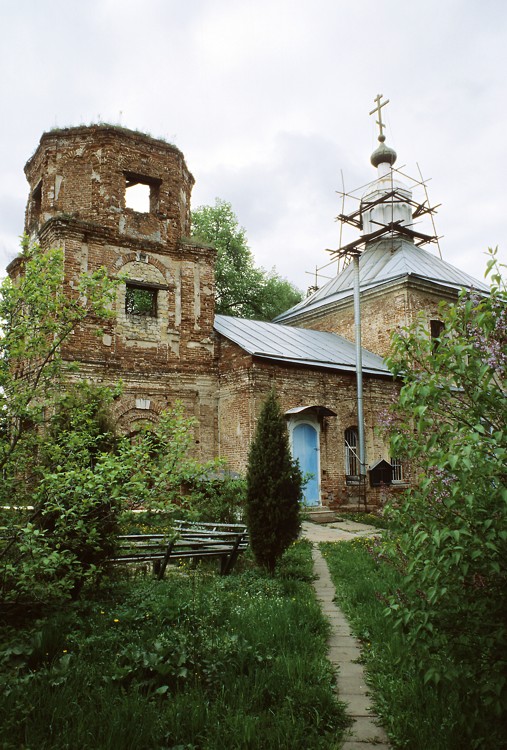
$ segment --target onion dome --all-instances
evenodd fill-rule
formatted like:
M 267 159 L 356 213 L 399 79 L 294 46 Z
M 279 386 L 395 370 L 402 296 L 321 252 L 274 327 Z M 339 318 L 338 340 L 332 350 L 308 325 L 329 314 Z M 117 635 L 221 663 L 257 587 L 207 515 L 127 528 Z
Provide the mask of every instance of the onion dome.
M 412 193 L 406 185 L 395 178 L 392 167 L 397 157 L 395 150 L 385 145 L 385 137 L 382 132 L 378 137 L 380 146 L 372 153 L 370 160 L 372 165 L 377 168 L 378 176 L 368 187 L 361 200 L 362 234 L 366 236 L 397 223 L 407 226 L 411 226 L 413 222 L 411 203 Z
M 395 163 L 397 156 L 396 152 L 391 148 L 385 145 L 385 136 L 382 134 L 378 136 L 380 144 L 376 150 L 372 154 L 370 158 L 371 163 L 374 167 L 378 167 L 380 164 L 385 163 L 392 166 Z

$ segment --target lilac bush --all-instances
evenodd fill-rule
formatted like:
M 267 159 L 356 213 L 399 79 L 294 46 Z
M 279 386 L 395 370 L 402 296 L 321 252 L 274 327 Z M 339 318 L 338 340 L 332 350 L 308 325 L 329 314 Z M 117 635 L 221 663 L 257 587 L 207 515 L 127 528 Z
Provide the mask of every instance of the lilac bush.
M 404 456 L 411 461 L 419 477 L 398 507 L 391 509 L 396 536 L 390 548 L 391 559 L 405 561 L 405 597 L 391 597 L 387 611 L 421 655 L 419 663 L 427 681 L 460 680 L 470 733 L 480 712 L 483 727 L 488 723 L 493 733 L 501 724 L 507 710 L 507 435 L 507 378 L 507 291 L 495 253 L 491 250 L 487 271 L 491 284 L 489 294 L 462 291 L 456 304 L 442 305 L 440 313 L 444 326 L 438 341 L 433 340 L 421 322 L 394 335 L 389 367 L 403 385 L 390 422 L 392 455 Z M 475 738 L 469 747 L 480 747 L 484 738 Z M 442 653 L 450 660 L 443 669 Z

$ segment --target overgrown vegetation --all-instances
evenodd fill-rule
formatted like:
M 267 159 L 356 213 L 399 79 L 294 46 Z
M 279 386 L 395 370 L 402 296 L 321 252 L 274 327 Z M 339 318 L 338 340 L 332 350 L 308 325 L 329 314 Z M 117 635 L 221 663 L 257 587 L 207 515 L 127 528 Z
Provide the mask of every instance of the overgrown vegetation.
M 109 280 L 103 268 L 91 274 L 83 274 L 75 288 L 64 284 L 63 253 L 62 249 L 52 249 L 44 252 L 24 239 L 19 257 L 20 273 L 15 281 L 5 277 L 0 288 L 0 468 L 3 478 L 4 496 L 17 488 L 19 474 L 30 469 L 38 448 L 35 428 L 45 424 L 62 389 L 62 385 L 69 373 L 63 362 L 62 349 L 74 331 L 92 317 L 97 326 L 111 317 L 110 306 L 114 293 L 115 284 Z
M 493 722 L 484 715 L 481 726 L 469 724 L 469 707 L 475 709 L 468 684 L 458 680 L 436 683 L 426 681 L 419 665 L 425 650 L 409 640 L 404 632 L 396 627 L 392 618 L 386 618 L 386 603 L 394 591 L 399 601 L 404 597 L 403 575 L 383 559 L 381 542 L 362 538 L 347 542 L 321 545 L 337 591 L 337 602 L 347 616 L 354 632 L 361 642 L 363 659 L 375 709 L 388 733 L 393 748 L 416 750 L 464 750 L 506 747 L 505 730 L 498 716 Z M 456 667 L 449 652 L 435 650 L 434 656 L 442 670 L 450 669 L 455 675 Z
M 311 588 L 312 568 L 309 544 L 302 542 L 290 548 L 274 578 L 251 569 L 225 578 L 197 573 L 172 574 L 162 583 L 141 576 L 106 585 L 92 597 L 58 610 L 35 622 L 2 627 L 0 658 L 0 719 L 3 748 L 106 750 L 152 750 L 159 748 L 206 750 L 283 748 L 335 748 L 346 722 L 342 706 L 335 700 L 331 670 L 325 657 L 327 628 Z
M 99 579 L 115 548 L 119 529 L 148 521 L 151 530 L 161 519 L 165 532 L 170 532 L 172 516 L 184 514 L 189 495 L 188 487 L 198 485 L 202 493 L 193 495 L 194 516 L 198 514 L 209 472 L 217 469 L 216 464 L 200 465 L 190 457 L 189 448 L 193 438 L 193 422 L 185 417 L 181 404 L 162 414 L 158 423 L 132 441 L 127 438 L 112 438 L 111 434 L 97 431 L 96 418 L 87 411 L 91 401 L 81 402 L 78 409 L 65 411 L 65 430 L 61 425 L 52 440 L 51 419 L 48 428 L 38 439 L 45 444 L 39 452 L 41 463 L 34 462 L 38 480 L 30 479 L 32 504 L 28 507 L 16 504 L 16 493 L 2 513 L 3 543 L 0 553 L 0 596 L 4 603 L 33 606 L 76 595 L 84 584 Z M 210 493 L 219 509 L 219 489 Z M 68 406 L 71 398 L 67 392 L 63 402 Z M 61 422 L 62 416 L 56 410 L 54 419 Z M 231 504 L 224 500 L 222 507 Z
M 240 227 L 230 203 L 216 198 L 215 206 L 201 206 L 192 212 L 192 230 L 197 240 L 213 245 L 217 251 L 215 271 L 216 290 L 215 307 L 217 313 L 222 314 L 269 321 L 302 300 L 302 294 L 288 281 L 280 277 L 273 268 L 269 273 L 255 266 L 252 253 L 248 246 L 244 228 Z
M 249 452 L 247 471 L 246 513 L 251 547 L 257 563 L 273 574 L 277 562 L 285 551 L 298 537 L 301 526 L 300 506 L 302 498 L 303 479 L 297 461 L 292 460 L 286 423 L 275 392 L 272 390 L 263 405 Z
M 343 519 L 375 527 L 375 528 L 386 529 L 388 526 L 388 522 L 387 518 L 383 513 L 365 512 L 358 511 L 356 512 L 340 512 L 337 518 L 338 522 Z
M 177 508 L 180 516 L 190 494 L 193 498 L 194 513 L 236 515 L 242 500 L 241 489 L 231 480 L 211 480 L 221 468 L 216 462 L 200 466 L 191 456 L 195 423 L 184 415 L 181 404 L 166 412 L 152 429 L 141 429 L 135 440 L 117 437 L 109 414 L 111 403 L 122 389 L 93 386 L 73 378 L 72 368 L 63 360 L 62 347 L 74 330 L 92 316 L 95 323 L 110 316 L 108 309 L 115 289 L 103 270 L 82 277 L 77 288 L 65 289 L 63 274 L 63 256 L 61 250 L 42 250 L 25 242 L 20 258 L 22 274 L 13 282 L 7 278 L 0 288 L 0 311 L 2 334 L 0 341 L 0 506 L 0 601 L 11 606 L 43 606 L 52 601 L 76 596 L 85 584 L 99 579 L 115 547 L 119 528 L 133 523 L 132 512 L 140 508 L 147 512 L 164 511 L 166 528 L 170 530 L 170 512 Z
M 188 481 L 185 490 L 191 494 L 191 502 L 188 508 L 188 518 L 204 521 L 223 523 L 237 523 L 245 521 L 246 494 L 246 482 L 244 478 L 228 473 L 217 461 L 211 471 L 207 470 L 194 473 L 193 477 Z
M 487 267 L 492 281 L 489 296 L 462 292 L 457 303 L 441 307 L 442 332 L 436 341 L 418 324 L 395 335 L 389 367 L 403 383 L 399 400 L 393 412 L 391 454 L 408 458 L 421 471 L 417 482 L 399 505 L 390 510 L 392 537 L 384 553 L 403 576 L 402 588 L 389 596 L 387 614 L 417 658 L 417 665 L 426 683 L 443 692 L 457 686 L 465 726 L 461 728 L 469 743 L 466 747 L 501 747 L 494 728 L 507 721 L 507 432 L 507 290 L 493 251 Z

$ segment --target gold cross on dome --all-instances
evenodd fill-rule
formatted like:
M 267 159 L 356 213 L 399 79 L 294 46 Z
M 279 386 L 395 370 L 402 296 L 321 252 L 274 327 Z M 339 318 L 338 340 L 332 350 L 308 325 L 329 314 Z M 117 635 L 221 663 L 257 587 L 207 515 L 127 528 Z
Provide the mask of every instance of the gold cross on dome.
M 379 126 L 380 136 L 383 136 L 383 129 L 385 128 L 385 124 L 382 121 L 382 115 L 381 108 L 390 102 L 387 100 L 381 103 L 381 100 L 384 94 L 378 94 L 374 101 L 378 105 L 369 113 L 370 115 L 378 113 L 378 120 L 375 121 Z

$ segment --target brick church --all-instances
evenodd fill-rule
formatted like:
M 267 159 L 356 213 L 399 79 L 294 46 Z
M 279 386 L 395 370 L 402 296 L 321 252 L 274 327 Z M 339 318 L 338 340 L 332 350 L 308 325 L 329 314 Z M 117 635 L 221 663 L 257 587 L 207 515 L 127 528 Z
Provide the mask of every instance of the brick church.
M 77 331 L 63 353 L 66 360 L 79 362 L 80 378 L 103 383 L 124 382 L 123 394 L 115 403 L 115 418 L 121 431 L 132 434 L 141 423 L 156 421 L 160 412 L 179 400 L 196 420 L 195 454 L 203 460 L 221 456 L 231 471 L 244 473 L 248 450 L 261 406 L 272 386 L 276 389 L 286 416 L 292 449 L 310 478 L 304 499 L 308 506 L 353 507 L 366 499 L 369 505 L 380 501 L 379 467 L 387 468 L 389 480 L 402 488 L 410 479 L 400 457 L 391 456 L 383 438 L 376 428 L 398 388 L 384 362 L 392 329 L 409 324 L 422 312 L 431 331 L 438 332 L 438 306 L 441 300 L 455 300 L 460 287 L 484 288 L 482 284 L 420 247 L 420 236 L 412 230 L 414 206 L 410 190 L 392 176 L 395 152 L 385 145 L 381 127 L 380 145 L 370 159 L 378 172 L 351 219 L 358 229 L 359 237 L 349 250 L 359 256 L 362 335 L 362 372 L 366 482 L 359 464 L 358 441 L 358 412 L 352 262 L 330 281 L 271 323 L 214 315 L 214 250 L 191 239 L 190 202 L 193 178 L 179 149 L 167 143 L 136 132 L 103 124 L 46 132 L 25 168 L 30 190 L 24 230 L 44 248 L 64 248 L 65 284 L 72 285 L 81 273 L 105 266 L 113 277 L 120 274 L 127 280 L 117 288 L 116 317 L 99 338 L 88 328 Z M 145 211 L 128 207 L 129 190 L 140 185 L 147 195 Z M 18 259 L 7 268 L 12 277 L 18 273 Z

